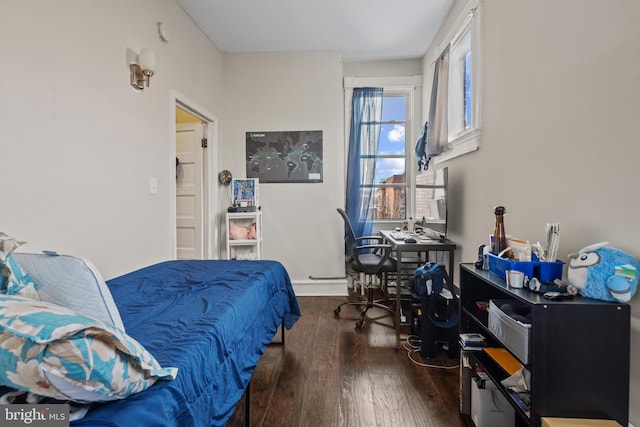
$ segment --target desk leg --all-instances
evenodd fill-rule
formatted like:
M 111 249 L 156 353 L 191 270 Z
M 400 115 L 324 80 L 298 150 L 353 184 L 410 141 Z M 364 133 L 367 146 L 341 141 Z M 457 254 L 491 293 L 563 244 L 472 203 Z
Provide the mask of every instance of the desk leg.
M 402 267 L 402 251 L 396 246 L 396 254 L 398 259 L 397 266 L 396 289 L 396 317 L 395 321 L 396 329 L 396 350 L 401 348 L 400 336 L 401 330 L 401 305 Z

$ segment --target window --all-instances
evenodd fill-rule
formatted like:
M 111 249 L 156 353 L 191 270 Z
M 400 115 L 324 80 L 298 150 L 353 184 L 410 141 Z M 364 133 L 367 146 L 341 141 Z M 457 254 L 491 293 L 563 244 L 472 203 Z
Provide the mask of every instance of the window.
M 472 114 L 472 98 L 471 85 L 472 65 L 471 60 L 472 56 L 470 43 L 471 39 L 470 28 L 467 27 L 459 39 L 455 40 L 451 46 L 449 62 L 448 120 L 449 140 L 453 139 L 462 132 L 468 129 L 473 125 Z
M 450 45 L 449 66 L 448 101 L 448 136 L 449 150 L 433 159 L 436 164 L 479 148 L 480 119 L 480 88 L 482 64 L 481 35 L 481 6 L 477 0 L 470 0 L 464 9 L 464 13 L 456 20 L 449 35 L 445 38 L 444 44 L 435 54 L 440 54 L 446 46 Z
M 442 235 L 446 235 L 447 229 L 447 191 L 448 171 L 446 167 L 444 168 L 423 170 L 416 173 L 415 204 L 415 213 L 413 216 L 416 221 L 423 221 L 426 227 Z
M 354 87 L 378 87 L 383 88 L 382 114 L 379 124 L 380 128 L 379 143 L 376 153 L 361 153 L 360 157 L 364 165 L 364 159 L 375 159 L 375 177 L 372 185 L 362 186 L 362 193 L 371 190 L 371 209 L 376 227 L 387 222 L 394 228 L 399 222 L 409 217 L 413 211 L 413 195 L 412 191 L 415 163 L 414 147 L 418 129 L 412 124 L 420 122 L 421 110 L 416 101 L 422 96 L 422 76 L 404 77 L 345 77 L 345 135 L 349 136 L 351 121 L 351 94 Z
M 376 159 L 376 168 L 375 179 L 373 184 L 375 197 L 371 200 L 375 203 L 373 220 L 404 219 L 407 211 L 406 205 L 407 199 L 406 158 L 407 98 L 406 94 L 390 93 L 385 92 L 382 105 L 382 120 L 380 124 L 380 135 L 378 151 L 375 155 Z

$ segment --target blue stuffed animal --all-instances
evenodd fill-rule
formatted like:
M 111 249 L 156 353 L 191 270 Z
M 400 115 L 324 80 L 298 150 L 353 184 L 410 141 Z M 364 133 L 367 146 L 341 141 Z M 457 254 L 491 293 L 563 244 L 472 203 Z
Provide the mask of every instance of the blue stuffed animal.
M 626 252 L 608 246 L 609 242 L 602 242 L 585 247 L 576 254 L 569 254 L 570 261 L 568 268 L 568 280 L 571 285 L 578 289 L 583 296 L 607 301 L 626 303 L 634 296 L 637 290 L 640 272 L 640 264 L 636 258 Z

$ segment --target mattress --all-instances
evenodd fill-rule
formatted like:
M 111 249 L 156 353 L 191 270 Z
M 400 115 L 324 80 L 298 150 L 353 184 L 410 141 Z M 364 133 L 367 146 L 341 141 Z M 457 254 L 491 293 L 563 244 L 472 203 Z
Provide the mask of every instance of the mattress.
M 158 359 L 161 365 L 178 367 L 178 377 L 172 381 L 159 381 L 147 390 L 120 401 L 94 405 L 83 419 L 72 422 L 71 426 L 111 426 L 126 427 L 134 425 L 171 427 L 202 426 L 223 426 L 233 413 L 266 346 L 270 343 L 280 323 L 289 330 L 298 319 L 300 312 L 287 272 L 280 263 L 273 261 L 190 260 L 186 261 L 169 261 L 144 268 L 114 279 L 107 281 L 127 331 Z

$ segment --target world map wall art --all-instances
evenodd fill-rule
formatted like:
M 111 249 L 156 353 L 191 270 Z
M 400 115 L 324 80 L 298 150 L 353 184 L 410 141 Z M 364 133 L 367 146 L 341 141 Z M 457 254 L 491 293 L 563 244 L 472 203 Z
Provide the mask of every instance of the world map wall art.
M 260 183 L 316 183 L 323 182 L 323 131 L 281 131 L 259 132 L 246 132 L 246 172 L 247 178 L 258 178 Z

